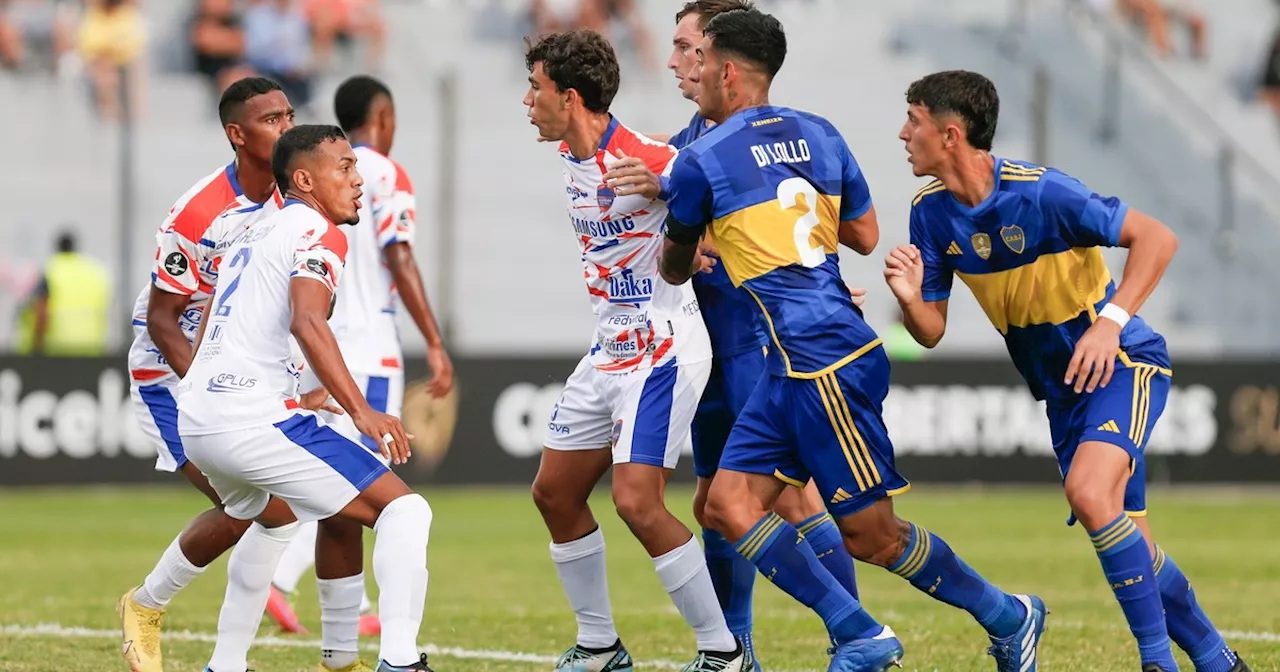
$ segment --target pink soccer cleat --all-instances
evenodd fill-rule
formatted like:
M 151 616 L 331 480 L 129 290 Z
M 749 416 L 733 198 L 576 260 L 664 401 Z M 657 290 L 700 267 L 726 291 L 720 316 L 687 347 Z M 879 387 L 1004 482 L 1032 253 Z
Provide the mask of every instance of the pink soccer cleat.
M 270 589 L 270 594 L 265 610 L 285 633 L 304 634 L 308 631 L 301 624 L 286 595 L 273 585 Z

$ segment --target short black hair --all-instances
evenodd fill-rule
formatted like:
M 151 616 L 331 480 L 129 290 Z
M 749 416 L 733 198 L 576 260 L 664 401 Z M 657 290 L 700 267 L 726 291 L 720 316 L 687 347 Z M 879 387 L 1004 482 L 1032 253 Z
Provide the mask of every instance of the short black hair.
M 310 154 L 324 142 L 347 138 L 338 126 L 323 124 L 307 124 L 296 126 L 285 132 L 274 144 L 272 159 L 272 170 L 278 189 L 282 192 L 292 186 L 291 177 L 294 162 L 299 156 Z
M 77 237 L 74 231 L 68 230 L 64 230 L 58 236 L 56 242 L 56 248 L 59 253 L 71 253 L 76 251 L 77 245 Z
M 389 88 L 379 80 L 366 75 L 357 75 L 345 80 L 336 90 L 334 98 L 334 112 L 339 125 L 347 134 L 367 123 L 370 110 L 375 99 L 381 96 L 392 97 Z
M 714 50 L 731 58 L 743 60 L 761 67 L 772 80 L 784 63 L 787 51 L 786 35 L 781 23 L 771 15 L 752 9 L 730 11 L 716 15 L 704 26 L 704 35 L 712 40 Z
M 675 21 L 677 25 L 686 15 L 695 14 L 699 16 L 699 28 L 704 29 L 709 21 L 716 16 L 729 11 L 742 10 L 750 11 L 755 9 L 754 3 L 750 0 L 688 0 L 675 16 Z
M 531 73 L 536 63 L 541 62 L 546 75 L 562 92 L 572 89 L 577 91 L 587 109 L 596 113 L 607 113 L 618 90 L 620 82 L 620 68 L 614 50 L 608 41 L 596 32 L 586 29 L 579 29 L 574 31 L 548 34 L 535 41 L 526 38 L 526 67 Z
M 245 103 L 252 98 L 274 91 L 283 91 L 282 86 L 270 78 L 253 76 L 240 79 L 228 86 L 223 92 L 220 99 L 218 109 L 220 122 L 224 128 L 229 124 L 236 122 L 238 116 Z
M 952 70 L 930 74 L 912 83 L 905 94 L 909 105 L 922 105 L 935 117 L 944 114 L 954 114 L 964 122 L 966 137 L 970 145 L 976 149 L 991 151 L 997 126 L 999 111 L 999 97 L 995 86 L 991 80 L 978 73 L 961 70 Z

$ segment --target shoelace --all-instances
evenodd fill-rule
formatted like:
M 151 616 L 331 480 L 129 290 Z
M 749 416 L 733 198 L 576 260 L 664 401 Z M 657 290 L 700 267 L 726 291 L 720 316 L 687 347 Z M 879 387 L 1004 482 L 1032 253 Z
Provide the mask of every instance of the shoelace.
M 683 668 L 682 672 L 722 672 L 728 669 L 730 661 L 715 657 L 710 657 L 704 653 L 699 653 L 697 657 L 690 663 Z
M 148 654 L 153 655 L 159 651 L 160 630 L 163 622 L 163 614 L 156 613 L 148 616 L 146 620 L 147 625 L 142 634 L 141 646 Z
M 1011 645 L 1003 644 L 994 644 L 988 649 L 987 653 L 996 659 L 998 665 L 998 669 L 1005 669 L 1004 665 L 1013 662 L 1013 651 Z
M 570 663 L 583 662 L 587 661 L 598 655 L 584 650 L 575 645 L 575 646 L 564 653 L 555 664 L 560 667 Z

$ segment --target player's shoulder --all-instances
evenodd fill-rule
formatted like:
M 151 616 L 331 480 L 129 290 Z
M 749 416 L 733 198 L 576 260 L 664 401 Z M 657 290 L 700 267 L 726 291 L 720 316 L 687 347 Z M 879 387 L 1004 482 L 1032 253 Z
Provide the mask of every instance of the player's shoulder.
M 1028 162 L 1008 159 L 999 159 L 1000 163 L 999 173 L 1002 191 L 1014 194 L 1040 205 L 1051 205 L 1063 199 L 1091 192 L 1081 181 L 1072 176 L 1057 169 Z
M 230 207 L 237 205 L 242 193 L 235 178 L 232 166 L 226 166 L 202 178 L 178 199 L 170 210 L 168 220 L 168 229 L 175 232 L 193 242 L 199 242 L 211 225 Z
M 413 193 L 413 185 L 408 173 L 401 164 L 393 160 L 390 160 L 395 170 L 395 187 L 397 192 Z
M 394 180 L 395 172 L 395 163 L 388 157 L 366 145 L 359 145 L 352 149 L 357 159 L 356 167 L 366 182 Z
M 660 172 L 677 155 L 677 149 L 668 144 L 651 138 L 615 120 L 616 125 L 612 130 L 604 146 L 606 153 L 616 157 L 620 155 L 639 158 L 654 172 Z
M 913 212 L 918 209 L 922 212 L 930 210 L 943 201 L 946 188 L 942 181 L 938 179 L 934 179 L 916 191 L 913 196 L 912 201 L 912 206 Z

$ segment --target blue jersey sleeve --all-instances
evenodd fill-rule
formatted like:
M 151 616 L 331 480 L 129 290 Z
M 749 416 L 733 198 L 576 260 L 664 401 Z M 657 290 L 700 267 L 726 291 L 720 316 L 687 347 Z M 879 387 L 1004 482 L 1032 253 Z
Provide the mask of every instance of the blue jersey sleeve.
M 691 128 L 686 127 L 668 139 L 668 144 L 678 149 L 682 149 L 691 143 L 695 139 Z
M 947 263 L 945 255 L 935 243 L 935 237 L 931 235 L 921 206 L 918 205 L 912 208 L 910 215 L 910 243 L 919 248 L 924 266 L 922 289 L 922 298 L 929 303 L 948 299 L 951 292 L 953 277 L 952 270 Z
M 1040 179 L 1039 207 L 1046 220 L 1055 223 L 1062 239 L 1075 247 L 1118 246 L 1121 228 L 1129 209 L 1127 204 L 1115 197 L 1103 197 L 1093 192 L 1076 179 L 1057 171 L 1050 170 Z
M 668 212 L 666 236 L 674 242 L 682 244 L 697 243 L 713 216 L 711 187 L 705 173 L 699 165 L 694 155 L 682 152 L 676 158 L 668 186 Z
M 852 153 L 844 139 L 840 137 L 839 142 L 842 165 L 842 183 L 840 213 L 840 221 L 849 221 L 854 220 L 862 216 L 870 209 L 872 202 L 869 186 Z

